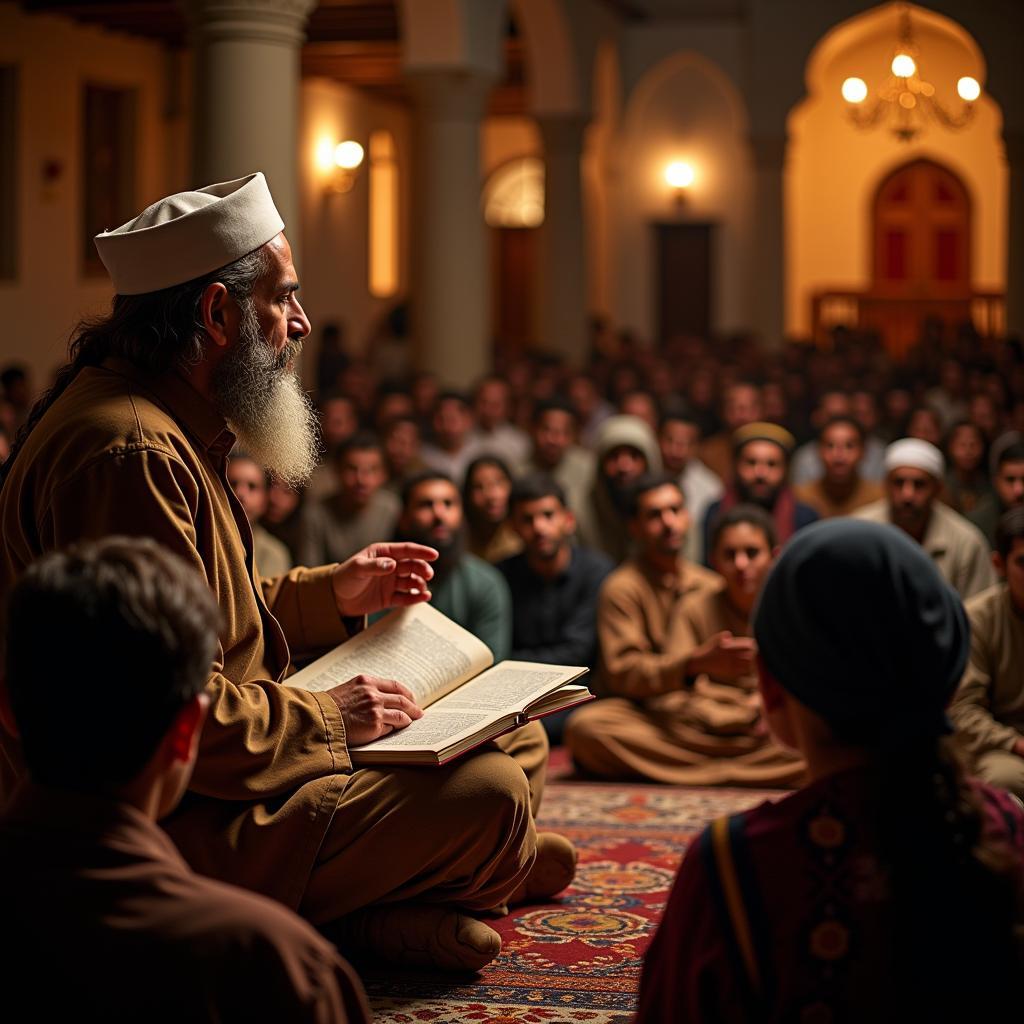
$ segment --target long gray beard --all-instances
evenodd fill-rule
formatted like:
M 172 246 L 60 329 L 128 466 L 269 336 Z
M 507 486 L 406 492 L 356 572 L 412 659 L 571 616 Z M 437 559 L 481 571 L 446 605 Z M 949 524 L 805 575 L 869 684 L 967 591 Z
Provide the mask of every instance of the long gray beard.
M 281 354 L 276 355 L 262 333 L 253 305 L 250 299 L 241 303 L 242 313 L 238 342 L 230 351 L 216 371 L 212 384 L 217 407 L 237 437 L 239 445 L 262 466 L 293 487 L 302 487 L 307 483 L 318 463 L 321 452 L 315 411 L 295 372 L 285 368 L 301 351 L 301 341 L 289 340 Z

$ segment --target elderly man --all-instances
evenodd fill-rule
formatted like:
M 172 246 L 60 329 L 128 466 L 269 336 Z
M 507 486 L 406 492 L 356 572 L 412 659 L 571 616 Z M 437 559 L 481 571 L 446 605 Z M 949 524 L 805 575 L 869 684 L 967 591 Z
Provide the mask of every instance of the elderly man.
M 1024 506 L 1004 513 L 997 528 L 997 549 L 993 555 L 994 563 L 1004 582 L 972 598 L 965 606 L 971 625 L 971 654 L 964 676 L 950 710 L 950 716 L 971 757 L 973 773 L 983 780 L 1024 798 Z
M 938 499 L 944 476 L 944 459 L 939 449 L 930 443 L 916 438 L 904 438 L 889 445 L 886 451 L 885 497 L 856 511 L 855 518 L 897 526 L 923 547 L 946 580 L 964 600 L 996 583 L 985 536 L 976 527 Z
M 296 294 L 299 286 L 282 223 L 261 173 L 160 200 L 133 220 L 95 240 L 117 290 L 110 315 L 80 327 L 71 345 L 71 359 L 31 415 L 31 432 L 0 471 L 0 599 L 36 556 L 76 540 L 111 533 L 152 536 L 183 558 L 209 583 L 224 621 L 207 688 L 210 704 L 191 788 L 167 828 L 193 868 L 275 897 L 320 925 L 341 919 L 338 939 L 384 958 L 459 968 L 479 967 L 499 952 L 499 934 L 464 911 L 489 911 L 524 891 L 538 893 L 534 818 L 546 748 L 542 728 L 521 731 L 441 771 L 356 771 L 349 750 L 405 725 L 421 714 L 402 683 L 363 675 L 319 694 L 281 686 L 292 656 L 309 658 L 345 640 L 370 611 L 427 600 L 433 550 L 419 545 L 373 545 L 346 562 L 263 580 L 252 573 L 252 537 L 244 512 L 224 480 L 224 460 L 235 441 L 282 479 L 301 484 L 316 466 L 315 418 L 292 367 L 310 327 Z M 23 769 L 15 741 L 3 736 L 4 794 Z
M 794 445 L 794 438 L 787 430 L 773 423 L 755 422 L 740 428 L 733 434 L 734 464 L 733 482 L 720 500 L 708 506 L 703 525 L 705 563 L 710 564 L 712 548 L 711 538 L 716 518 L 738 504 L 752 504 L 764 508 L 772 517 L 778 543 L 783 544 L 798 530 L 817 520 L 819 516 L 815 509 L 797 499 L 788 483 L 788 461 Z
M 680 565 L 685 590 L 672 600 L 669 592 L 659 593 L 654 580 L 668 568 L 678 532 L 671 524 L 685 522 L 685 511 L 670 487 L 654 487 L 637 497 L 637 517 L 631 527 L 644 537 L 643 554 L 609 576 L 601 595 L 598 623 L 603 659 L 603 683 L 611 698 L 580 709 L 569 720 L 566 740 L 578 764 L 594 774 L 680 784 L 729 784 L 772 785 L 796 782 L 803 769 L 801 761 L 771 741 L 762 725 L 754 671 L 756 647 L 751 637 L 751 611 L 773 561 L 774 529 L 770 517 L 757 506 L 736 506 L 717 520 L 713 543 L 713 563 L 720 577 L 685 562 Z

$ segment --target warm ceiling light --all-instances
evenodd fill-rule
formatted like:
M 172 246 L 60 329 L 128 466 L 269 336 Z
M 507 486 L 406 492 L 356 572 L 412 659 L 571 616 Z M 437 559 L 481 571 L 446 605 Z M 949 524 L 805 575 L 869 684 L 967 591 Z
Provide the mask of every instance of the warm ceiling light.
M 665 170 L 665 180 L 672 187 L 676 189 L 685 189 L 692 185 L 695 179 L 695 173 L 693 167 L 688 163 L 680 161 L 669 163 Z
M 957 83 L 957 91 L 959 96 L 966 102 L 974 102 L 979 98 L 981 90 L 979 82 L 971 76 L 966 76 L 959 79 Z
M 315 157 L 317 167 L 323 172 L 329 171 L 335 166 L 334 161 L 334 154 L 335 146 L 332 140 L 328 139 L 321 139 L 317 144 Z
M 353 170 L 361 165 L 364 157 L 364 148 L 358 143 L 351 140 L 340 142 L 334 152 L 334 161 L 337 166 L 346 170 Z
M 850 77 L 843 82 L 841 91 L 844 99 L 849 103 L 854 104 L 858 104 L 864 101 L 868 94 L 868 89 L 865 81 L 858 77 Z
M 892 73 L 895 77 L 902 78 L 909 78 L 913 77 L 916 71 L 916 64 L 913 58 L 909 54 L 903 53 L 898 53 L 893 59 L 891 66 Z

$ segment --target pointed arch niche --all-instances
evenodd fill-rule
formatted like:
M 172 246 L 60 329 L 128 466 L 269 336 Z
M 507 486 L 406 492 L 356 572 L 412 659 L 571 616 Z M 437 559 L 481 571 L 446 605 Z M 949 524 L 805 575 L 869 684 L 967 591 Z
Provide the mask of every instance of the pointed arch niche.
M 976 105 L 973 122 L 956 132 L 931 123 L 913 143 L 900 142 L 884 123 L 871 130 L 859 130 L 849 121 L 840 90 L 844 78 L 859 74 L 873 90 L 884 78 L 898 35 L 899 5 L 891 2 L 842 23 L 825 35 L 812 52 L 806 67 L 807 97 L 789 115 L 785 194 L 785 219 L 787 263 L 786 328 L 791 336 L 808 337 L 812 333 L 816 296 L 835 295 L 841 308 L 845 294 L 849 320 L 860 296 L 873 288 L 875 264 L 875 201 L 884 182 L 900 168 L 922 159 L 946 169 L 962 184 L 970 213 L 965 265 L 970 267 L 968 287 L 979 293 L 1004 293 L 1006 280 L 1008 177 L 1001 135 L 1002 117 L 998 106 L 985 91 Z M 985 60 L 976 42 L 959 24 L 939 14 L 911 5 L 914 32 L 921 54 L 922 75 L 936 85 L 937 98 L 948 107 L 956 108 L 955 83 L 959 75 L 973 75 L 985 86 Z

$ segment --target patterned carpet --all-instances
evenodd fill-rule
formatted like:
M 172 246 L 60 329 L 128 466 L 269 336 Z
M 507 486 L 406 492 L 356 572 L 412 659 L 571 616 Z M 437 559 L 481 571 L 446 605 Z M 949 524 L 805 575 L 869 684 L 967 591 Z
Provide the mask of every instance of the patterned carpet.
M 757 804 L 769 794 L 763 791 L 658 787 L 654 786 L 553 781 L 547 787 L 540 824 L 568 836 L 581 852 L 576 882 L 557 903 L 517 908 L 509 917 L 490 923 L 502 934 L 503 952 L 484 972 L 473 978 L 389 972 L 363 975 L 378 1024 L 626 1024 L 634 1008 L 642 958 L 663 909 L 674 874 L 686 846 L 711 818 Z M 566 771 L 557 764 L 554 779 Z

